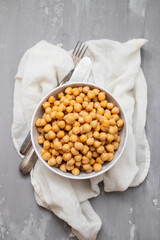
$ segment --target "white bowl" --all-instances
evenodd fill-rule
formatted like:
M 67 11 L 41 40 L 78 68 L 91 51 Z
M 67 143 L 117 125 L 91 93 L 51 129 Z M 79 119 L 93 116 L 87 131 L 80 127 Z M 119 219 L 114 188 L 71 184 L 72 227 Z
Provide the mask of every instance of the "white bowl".
M 45 166 L 53 172 L 64 177 L 77 180 L 80 179 L 88 179 L 99 176 L 109 170 L 112 166 L 116 164 L 122 154 L 123 151 L 125 147 L 128 135 L 128 126 L 126 117 L 125 113 L 123 109 L 118 102 L 113 96 L 111 93 L 105 90 L 94 84 L 88 83 L 82 83 L 76 82 L 78 83 L 69 83 L 58 87 L 46 94 L 39 103 L 35 109 L 31 123 L 31 138 L 33 147 L 38 157 L 42 162 Z M 35 125 L 35 122 L 37 118 L 41 118 L 43 114 L 44 110 L 42 108 L 42 103 L 46 101 L 51 95 L 56 96 L 60 91 L 64 92 L 65 88 L 71 86 L 71 87 L 75 87 L 86 86 L 86 85 L 90 87 L 92 89 L 97 88 L 101 91 L 103 91 L 106 93 L 107 99 L 110 103 L 111 102 L 120 109 L 120 116 L 124 121 L 124 125 L 121 131 L 120 132 L 121 139 L 118 150 L 115 153 L 114 159 L 110 162 L 105 162 L 102 166 L 102 170 L 99 172 L 86 173 L 82 172 L 77 176 L 74 176 L 72 173 L 68 172 L 63 172 L 58 168 L 49 166 L 46 161 L 43 160 L 41 153 L 42 145 L 41 147 L 38 143 L 37 138 L 39 134 Z

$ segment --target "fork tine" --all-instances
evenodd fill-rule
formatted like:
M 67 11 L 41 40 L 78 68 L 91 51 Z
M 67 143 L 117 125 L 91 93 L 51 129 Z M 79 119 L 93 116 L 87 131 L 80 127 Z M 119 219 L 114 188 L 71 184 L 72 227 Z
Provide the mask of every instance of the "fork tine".
M 72 57 L 73 56 L 80 42 L 81 41 L 78 41 L 72 53 Z
M 77 57 L 80 49 L 82 45 L 82 43 L 80 43 L 79 48 L 77 45 L 78 48 L 74 55 L 76 57 Z
M 88 48 L 88 46 L 86 46 L 86 47 L 82 55 L 81 54 L 81 59 L 82 59 Z

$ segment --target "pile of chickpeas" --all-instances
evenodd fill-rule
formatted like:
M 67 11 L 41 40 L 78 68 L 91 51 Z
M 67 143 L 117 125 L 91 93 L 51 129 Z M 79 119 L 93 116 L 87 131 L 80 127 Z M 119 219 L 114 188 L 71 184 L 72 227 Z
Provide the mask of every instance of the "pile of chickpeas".
M 85 86 L 83 87 L 66 87 L 65 92 L 58 92 L 56 99 L 54 96 L 50 96 L 47 101 L 42 104 L 44 111 L 42 118 L 38 118 L 35 123 L 40 134 L 38 137 L 38 143 L 42 145 L 41 153 L 43 158 L 48 164 L 50 166 L 58 167 L 63 172 L 71 171 L 73 175 L 77 176 L 82 171 L 90 174 L 93 171 L 99 172 L 102 168 L 103 163 L 112 161 L 114 157 L 114 153 L 119 147 L 120 138 L 119 133 L 124 123 L 123 119 L 120 119 L 119 112 L 120 114 L 119 108 L 112 103 L 107 101 L 105 92 L 103 92 L 96 88 L 91 90 L 89 86 Z

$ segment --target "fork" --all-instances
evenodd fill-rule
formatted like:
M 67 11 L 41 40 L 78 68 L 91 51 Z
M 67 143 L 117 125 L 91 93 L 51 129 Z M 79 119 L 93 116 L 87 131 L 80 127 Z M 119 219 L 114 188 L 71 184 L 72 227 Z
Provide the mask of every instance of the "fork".
M 28 174 L 34 166 L 37 160 L 37 156 L 33 148 L 30 152 L 29 149 L 30 149 L 32 144 L 31 140 L 30 131 L 27 136 L 21 146 L 20 151 L 21 154 L 25 156 L 24 157 L 21 162 L 19 166 L 19 171 L 24 175 Z M 60 83 L 58 79 L 57 80 L 57 86 L 61 85 L 68 81 L 72 75 L 74 70 L 81 60 L 85 54 L 88 48 L 87 46 L 79 41 L 78 41 L 71 55 L 72 58 L 74 63 L 74 68 L 64 77 Z

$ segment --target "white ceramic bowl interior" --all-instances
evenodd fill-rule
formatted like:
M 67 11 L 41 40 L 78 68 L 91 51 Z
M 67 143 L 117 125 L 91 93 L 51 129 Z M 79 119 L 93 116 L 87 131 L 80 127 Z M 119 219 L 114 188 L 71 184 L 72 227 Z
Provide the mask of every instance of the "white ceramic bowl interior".
M 57 174 L 67 178 L 79 180 L 77 179 L 89 179 L 95 177 L 104 173 L 107 171 L 117 162 L 121 155 L 125 147 L 127 139 L 128 133 L 128 128 L 126 116 L 122 108 L 118 102 L 112 95 L 112 94 L 105 90 L 94 84 L 88 83 L 70 83 L 63 85 L 56 88 L 48 93 L 48 94 L 44 96 L 35 109 L 31 123 L 31 138 L 33 147 L 38 157 L 46 167 L 50 169 L 52 172 L 57 173 Z M 46 161 L 44 161 L 41 155 L 41 150 L 42 146 L 38 144 L 37 138 L 39 134 L 35 125 L 35 122 L 37 118 L 41 118 L 44 112 L 42 108 L 42 103 L 46 101 L 51 95 L 56 96 L 60 91 L 64 92 L 65 88 L 71 86 L 71 87 L 75 87 L 86 86 L 86 85 L 90 87 L 92 89 L 97 88 L 101 91 L 105 92 L 107 97 L 106 98 L 108 101 L 114 103 L 115 106 L 119 107 L 120 111 L 120 116 L 124 121 L 124 125 L 121 131 L 120 132 L 121 139 L 120 143 L 119 148 L 115 153 L 114 159 L 110 162 L 105 162 L 102 167 L 102 170 L 99 172 L 86 173 L 82 172 L 77 176 L 74 176 L 72 173 L 68 172 L 67 173 L 63 172 L 58 168 L 49 166 Z

